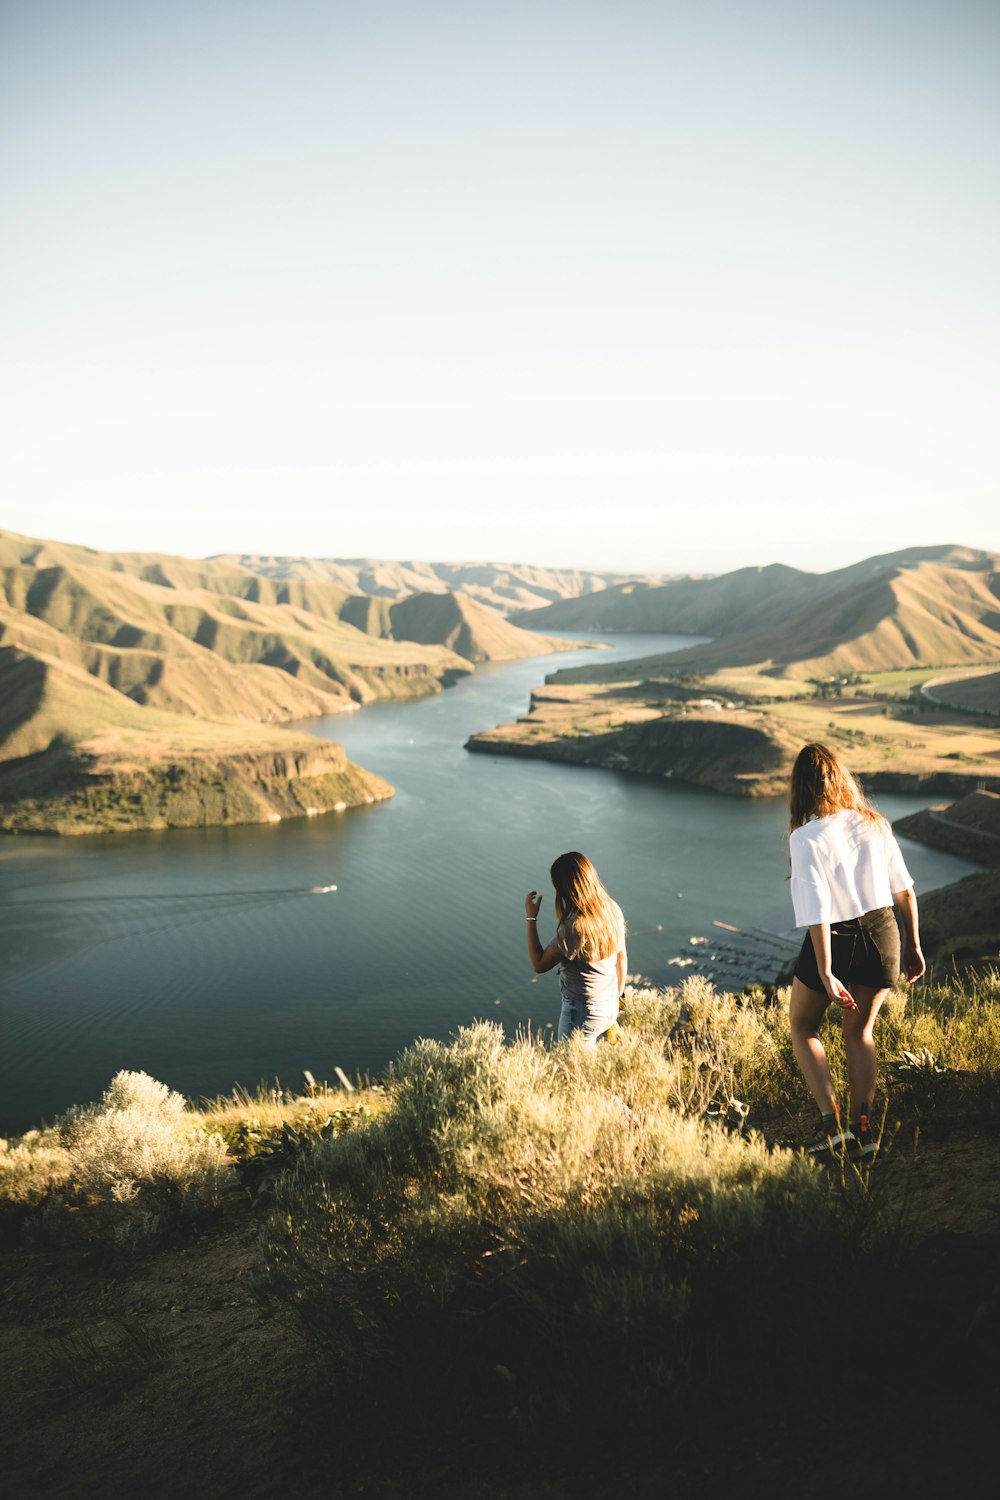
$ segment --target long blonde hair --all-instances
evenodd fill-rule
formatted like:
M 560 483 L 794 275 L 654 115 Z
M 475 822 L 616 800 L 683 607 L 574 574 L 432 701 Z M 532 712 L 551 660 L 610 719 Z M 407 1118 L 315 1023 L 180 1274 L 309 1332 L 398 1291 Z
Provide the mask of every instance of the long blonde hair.
M 568 958 L 603 959 L 619 952 L 624 945 L 626 926 L 622 911 L 605 889 L 592 862 L 584 855 L 574 850 L 559 856 L 551 866 L 550 874 L 555 893 L 555 911 L 564 946 Z
M 815 742 L 806 745 L 800 750 L 792 770 L 789 794 L 790 826 L 792 832 L 814 817 L 822 818 L 842 810 L 856 811 L 873 823 L 883 825 L 887 822 L 867 800 L 859 784 L 837 755 L 822 743 Z

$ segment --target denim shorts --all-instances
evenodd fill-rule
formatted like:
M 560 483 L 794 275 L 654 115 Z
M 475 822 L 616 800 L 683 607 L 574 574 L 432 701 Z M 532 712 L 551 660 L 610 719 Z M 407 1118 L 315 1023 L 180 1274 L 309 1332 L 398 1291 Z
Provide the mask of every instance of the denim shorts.
M 556 1038 L 561 1041 L 576 1031 L 582 1032 L 588 1045 L 595 1045 L 600 1038 L 617 1019 L 619 1011 L 619 1001 L 616 993 L 599 1002 L 568 998 L 563 995 Z
M 830 928 L 832 967 L 834 975 L 847 987 L 852 983 L 876 989 L 888 988 L 895 984 L 900 972 L 900 936 L 893 908 L 885 907 L 868 912 L 858 918 L 832 923 Z M 794 971 L 795 977 L 810 989 L 825 994 L 818 968 L 811 936 L 807 931 Z

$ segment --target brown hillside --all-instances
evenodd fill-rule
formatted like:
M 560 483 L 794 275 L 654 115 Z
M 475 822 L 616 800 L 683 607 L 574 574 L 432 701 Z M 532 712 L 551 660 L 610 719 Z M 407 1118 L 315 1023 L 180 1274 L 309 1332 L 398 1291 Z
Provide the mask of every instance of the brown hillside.
M 946 679 L 936 679 L 924 684 L 923 693 L 928 700 L 977 714 L 1000 715 L 1000 672 L 989 672 L 966 677 L 950 676 Z
M 419 642 L 440 642 L 468 661 L 508 660 L 534 655 L 560 644 L 520 629 L 480 602 L 462 593 L 423 593 L 409 596 L 392 604 L 387 612 L 396 638 Z
M 134 554 L 119 557 L 0 533 L 0 642 L 23 655 L 37 655 L 47 669 L 86 674 L 137 704 L 179 713 L 269 723 L 330 713 L 356 702 L 429 691 L 467 670 L 466 660 L 506 659 L 551 650 L 549 642 L 513 627 L 473 601 L 440 593 L 391 602 L 354 596 L 332 583 L 268 579 L 218 563 Z M 16 709 L 0 710 L 0 759 L 24 753 L 23 737 L 11 738 L 25 723 L 23 695 Z M 70 739 L 78 737 L 74 724 L 62 726 Z
M 802 607 L 811 583 L 811 575 L 777 564 L 764 567 L 746 568 L 711 579 L 682 578 L 659 586 L 642 581 L 622 583 L 601 593 L 567 600 L 544 609 L 518 613 L 516 622 L 531 628 L 569 630 L 605 630 L 691 634 L 721 634 L 757 627 L 761 621 L 782 618 Z
M 895 826 L 900 833 L 930 846 L 989 867 L 1000 868 L 1000 795 L 987 790 L 977 790 L 949 806 L 939 806 L 923 809 L 898 821 Z M 1000 929 L 1000 905 L 996 924 Z
M 282 816 L 387 794 L 375 780 L 347 766 L 337 748 L 320 741 L 308 777 L 302 796 L 285 796 L 279 785 L 292 737 L 278 730 L 279 741 L 259 726 L 324 715 L 380 698 L 411 697 L 433 692 L 470 670 L 469 661 L 530 655 L 553 649 L 549 642 L 515 627 L 473 600 L 441 592 L 396 600 L 364 598 L 329 580 L 266 578 L 223 560 L 205 562 L 152 554 L 110 554 L 0 532 L 0 827 L 124 827 Z M 168 774 L 177 794 L 164 799 L 157 781 Z
M 945 549 L 946 560 L 912 559 L 910 554 L 876 559 L 812 579 L 803 575 L 784 580 L 782 597 L 767 601 L 767 579 L 748 580 L 747 571 L 692 585 L 682 596 L 690 600 L 693 589 L 712 590 L 697 596 L 704 602 L 697 612 L 672 611 L 667 629 L 710 629 L 712 616 L 704 601 L 714 601 L 717 639 L 658 660 L 650 657 L 643 664 L 645 673 L 752 668 L 776 675 L 803 679 L 946 664 L 1000 661 L 1000 560 L 988 553 L 970 554 L 967 549 Z M 567 674 L 566 680 L 626 680 L 637 675 L 634 662 L 606 668 L 597 663 Z M 640 628 L 655 628 L 647 614 Z M 682 587 L 668 584 L 661 594 Z M 551 615 L 531 615 L 536 622 Z
M 996 967 L 1000 962 L 1000 870 L 991 870 L 986 873 L 968 876 L 954 884 L 929 893 L 920 900 L 922 944 L 929 963 L 977 963 Z
M 153 583 L 138 575 L 77 566 L 5 569 L 0 577 L 0 637 L 4 644 L 40 654 L 46 661 L 82 670 L 138 704 L 179 712 L 260 722 L 302 718 L 382 697 L 412 695 L 414 690 L 430 691 L 449 676 L 467 670 L 463 661 L 440 645 L 418 646 L 373 638 L 340 621 L 283 604 L 262 604 L 205 589 Z M 10 748 L 0 744 L 0 759 L 10 755 Z
M 995 572 L 976 574 L 934 563 L 919 563 L 913 567 L 880 574 L 833 593 L 783 622 L 780 627 L 744 635 L 734 641 L 730 635 L 684 654 L 714 666 L 766 665 L 770 670 L 799 677 L 866 671 L 900 670 L 924 664 L 997 660 L 1000 655 L 1000 616 L 992 589 L 997 579 Z

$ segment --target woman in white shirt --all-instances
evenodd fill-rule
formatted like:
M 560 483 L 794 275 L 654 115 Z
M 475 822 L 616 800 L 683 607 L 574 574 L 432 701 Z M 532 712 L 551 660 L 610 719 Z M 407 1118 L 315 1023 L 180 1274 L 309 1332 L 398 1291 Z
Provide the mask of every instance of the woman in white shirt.
M 559 1041 L 579 1030 L 592 1046 L 616 1023 L 627 971 L 624 918 L 620 908 L 605 889 L 591 860 L 577 851 L 560 854 L 551 867 L 557 930 L 553 941 L 543 949 L 537 930 L 537 917 L 543 899 L 535 890 L 524 898 L 529 959 L 536 973 L 545 973 L 559 964 L 562 1002 L 557 1033 Z
M 888 822 L 870 806 L 850 772 L 827 746 L 816 743 L 804 746 L 795 761 L 790 786 L 790 839 L 791 891 L 797 925 L 809 927 L 795 969 L 790 1002 L 791 1037 L 796 1058 L 822 1115 L 820 1127 L 806 1148 L 813 1154 L 850 1146 L 866 1157 L 877 1149 L 869 1123 L 877 1066 L 873 1027 L 881 1004 L 900 973 L 900 938 L 892 904 L 898 906 L 905 934 L 901 965 L 910 982 L 926 971 L 919 943 L 917 904 L 911 879 Z M 850 1097 L 849 1123 L 844 1129 L 819 1029 L 830 1001 L 841 1007 Z

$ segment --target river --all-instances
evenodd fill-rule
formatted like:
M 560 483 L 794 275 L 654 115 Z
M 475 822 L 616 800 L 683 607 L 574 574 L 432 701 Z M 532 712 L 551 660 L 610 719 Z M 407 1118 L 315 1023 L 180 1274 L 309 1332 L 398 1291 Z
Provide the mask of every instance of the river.
M 99 1095 L 117 1069 L 142 1069 L 192 1097 L 265 1082 L 301 1088 L 303 1070 L 331 1079 L 334 1067 L 374 1075 L 417 1034 L 442 1037 L 476 1016 L 545 1028 L 558 1011 L 558 976 L 532 977 L 525 953 L 522 895 L 533 886 L 546 894 L 538 929 L 545 942 L 553 929 L 548 864 L 568 847 L 586 851 L 627 913 L 631 970 L 663 981 L 677 976 L 666 961 L 716 920 L 787 930 L 792 922 L 786 877 L 785 808 L 780 800 L 746 801 L 626 773 L 467 753 L 467 735 L 526 711 L 529 692 L 549 671 L 593 658 L 573 650 L 553 657 L 483 667 L 445 693 L 413 703 L 377 705 L 303 726 L 344 744 L 350 757 L 394 783 L 398 795 L 374 807 L 271 825 L 58 839 L 0 839 L 0 1132 L 16 1132 Z M 903 844 L 919 892 L 956 880 L 977 867 L 915 844 Z M 686 637 L 607 636 L 606 661 L 679 648 Z M 927 799 L 882 795 L 878 806 L 893 819 L 926 804 Z

